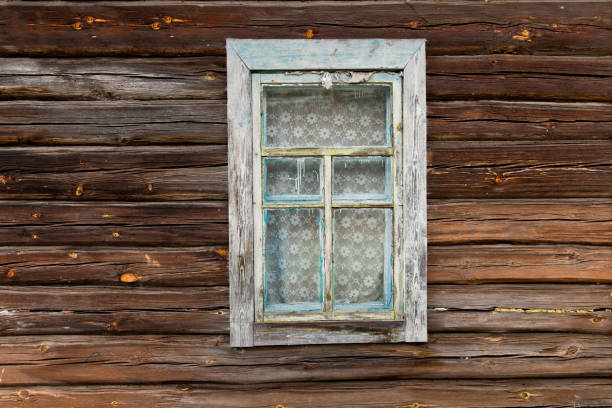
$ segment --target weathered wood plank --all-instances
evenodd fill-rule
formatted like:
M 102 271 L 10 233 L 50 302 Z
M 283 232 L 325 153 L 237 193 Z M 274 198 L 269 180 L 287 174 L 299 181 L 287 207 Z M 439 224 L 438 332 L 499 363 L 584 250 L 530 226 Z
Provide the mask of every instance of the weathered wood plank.
M 596 139 L 609 140 L 612 133 L 612 112 L 610 104 L 592 103 L 547 103 L 539 102 L 459 101 L 454 102 L 433 102 L 428 104 L 428 140 L 529 140 Z
M 155 144 L 227 144 L 226 111 L 225 102 L 191 101 L 148 101 L 74 102 L 12 101 L 0 103 L 0 145 L 71 145 L 75 144 L 88 145 L 132 145 Z
M 400 343 L 390 345 L 378 344 L 310 346 L 284 347 L 260 347 L 247 350 L 229 347 L 227 336 L 84 336 L 0 337 L 0 345 L 4 366 L 3 385 L 66 384 L 100 384 L 201 382 L 235 384 L 277 383 L 303 381 L 328 381 L 427 378 L 499 378 L 586 377 L 609 376 L 612 372 L 612 346 L 607 335 L 567 335 L 556 333 L 494 334 L 439 333 L 431 335 L 431 342 L 423 344 Z
M 51 284 L 120 285 L 133 284 L 151 286 L 215 286 L 228 284 L 227 247 L 194 247 L 181 249 L 153 247 L 143 248 L 97 248 L 53 247 L 31 248 L 0 247 L 0 284 Z
M 561 143 L 475 142 L 442 142 L 430 143 L 428 151 L 428 198 L 458 198 L 481 197 L 501 198 L 556 197 L 612 197 L 612 143 L 608 141 L 591 141 L 587 145 L 573 142 Z
M 0 308 L 14 310 L 40 310 L 59 311 L 63 310 L 84 311 L 157 310 L 219 309 L 229 307 L 228 287 L 152 288 L 129 287 L 125 288 L 90 286 L 29 286 L 25 287 L 3 286 L 0 290 Z M 480 285 L 428 285 L 428 307 L 433 308 L 440 308 L 462 310 L 533 309 L 594 310 L 612 308 L 611 284 L 592 285 L 582 284 L 484 284 Z
M 445 247 L 429 246 L 428 251 L 428 283 L 474 283 L 497 282 L 576 282 L 612 283 L 612 246 L 545 246 L 503 245 L 491 246 L 479 245 L 477 246 L 463 246 Z
M 428 242 L 434 245 L 447 245 L 503 242 L 528 244 L 539 243 L 578 243 L 590 245 L 610 245 L 612 241 L 612 201 L 593 199 L 589 200 L 475 200 L 428 200 Z
M 608 390 L 612 385 L 612 380 L 601 378 L 576 379 L 482 380 L 430 380 L 359 382 L 306 383 L 267 386 L 263 385 L 222 387 L 198 384 L 184 384 L 180 386 L 43 386 L 9 387 L 0 389 L 0 400 L 17 405 L 26 404 L 30 408 L 46 408 L 52 406 L 61 406 L 65 408 L 100 407 L 112 404 L 128 408 L 150 407 L 199 408 L 204 402 L 209 406 L 230 408 L 295 406 L 299 407 L 314 406 L 325 408 L 344 406 L 371 408 L 433 406 L 441 408 L 471 408 L 556 407 L 563 408 L 612 406 L 612 397 Z
M 227 197 L 227 151 L 225 146 L 123 147 L 22 148 L 18 147 L 0 149 L 0 199 L 128 200 L 170 200 L 221 199 Z M 477 198 L 612 197 L 612 143 L 605 141 L 540 143 L 514 142 L 438 142 L 428 143 L 428 198 Z
M 606 2 L 529 2 L 488 4 L 471 2 L 432 3 L 415 1 L 410 4 L 371 4 L 355 3 L 351 13 L 346 12 L 347 4 L 339 5 L 310 3 L 278 4 L 273 7 L 256 4 L 229 5 L 225 3 L 184 4 L 171 2 L 152 5 L 100 3 L 94 8 L 86 4 L 47 5 L 43 7 L 27 2 L 12 3 L 2 8 L 0 18 L 6 28 L 0 39 L 0 55 L 59 55 L 63 56 L 86 55 L 188 55 L 223 54 L 226 38 L 427 38 L 429 55 L 505 53 L 509 54 L 608 55 L 611 50 L 607 28 L 610 19 Z
M 69 311 L 54 312 L 50 311 L 1 310 L 0 335 L 80 334 L 128 334 L 132 333 L 149 334 L 229 334 L 229 311 L 226 307 L 212 310 L 142 311 L 91 311 L 84 313 Z M 429 333 L 444 332 L 533 332 L 535 327 L 540 332 L 550 332 L 612 334 L 612 311 L 602 310 L 598 311 L 551 309 L 524 309 L 459 311 L 432 308 L 427 312 Z
M 65 284 L 106 285 L 123 285 L 132 283 L 149 286 L 222 286 L 228 284 L 227 247 L 164 248 L 160 247 L 128 248 L 50 247 L 0 247 L 0 285 Z M 531 283 L 556 282 L 579 283 L 611 283 L 612 246 L 576 246 L 476 245 L 472 246 L 428 246 L 428 283 L 501 283 L 514 282 Z
M 61 149 L 27 148 L 7 148 L 0 150 L 0 199 L 24 199 L 117 200 L 178 200 L 223 199 L 227 197 L 227 150 L 225 146 L 185 147 L 181 146 L 167 147 L 108 147 L 86 148 L 76 147 Z
M 0 58 L 0 99 L 73 100 L 102 100 L 135 99 L 141 100 L 222 99 L 226 97 L 226 61 L 224 56 L 209 56 L 205 57 L 163 58 Z M 609 79 L 612 74 L 612 57 L 574 57 L 493 55 L 495 56 L 432 56 L 427 59 L 427 96 L 429 100 L 474 99 L 577 100 L 584 101 L 609 101 L 612 97 L 612 90 Z
M 225 144 L 227 140 L 226 113 L 224 101 L 189 101 L 87 101 L 83 102 L 51 101 L 22 101 L 0 102 L 0 145 L 132 145 L 155 144 Z M 496 101 L 464 101 L 460 102 L 428 102 L 428 137 L 429 141 L 446 140 L 522 140 L 600 139 L 608 140 L 612 131 L 612 118 L 610 105 L 597 103 L 504 102 Z
M 0 245 L 17 246 L 16 250 L 26 245 L 62 245 L 97 246 L 120 245 L 165 246 L 228 245 L 227 206 L 225 202 L 121 203 L 21 202 L 0 201 Z M 612 245 L 611 219 L 612 201 L 603 199 L 565 199 L 556 201 L 546 200 L 428 200 L 428 240 L 431 245 L 481 244 L 486 243 L 543 244 L 548 243 L 565 244 Z
M 223 202 L 117 203 L 25 202 L 0 201 L 0 244 L 5 245 L 27 244 L 32 245 L 153 245 L 178 246 L 211 245 L 227 245 L 228 238 L 227 215 L 227 204 Z
M 227 43 L 227 67 L 229 80 L 227 113 L 228 121 L 228 176 L 229 252 L 229 274 L 230 286 L 229 301 L 231 305 L 230 312 L 230 327 L 231 345 L 237 347 L 250 347 L 254 345 L 253 332 L 254 308 L 254 256 L 253 171 L 253 128 L 251 104 L 252 96 L 251 72 L 233 47 L 232 42 Z

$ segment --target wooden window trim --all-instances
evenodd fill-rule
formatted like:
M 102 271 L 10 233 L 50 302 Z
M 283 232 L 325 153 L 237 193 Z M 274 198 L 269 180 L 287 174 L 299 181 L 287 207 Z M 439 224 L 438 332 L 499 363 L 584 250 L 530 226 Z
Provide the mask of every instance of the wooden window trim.
M 426 309 L 426 153 L 425 40 L 245 40 L 227 39 L 229 166 L 229 240 L 230 298 L 230 344 L 236 347 L 249 347 L 261 345 L 384 342 L 427 342 Z M 253 166 L 260 166 L 261 153 L 253 149 L 253 129 L 260 126 L 260 101 L 253 97 L 255 72 L 280 71 L 391 71 L 402 73 L 402 123 L 393 123 L 394 128 L 402 132 L 402 176 L 401 201 L 403 206 L 401 243 L 403 267 L 403 320 L 314 321 L 255 323 L 254 262 L 261 262 L 260 255 L 254 249 L 254 223 Z M 266 149 L 269 156 L 274 156 L 274 152 Z M 356 148 L 351 154 L 360 155 Z

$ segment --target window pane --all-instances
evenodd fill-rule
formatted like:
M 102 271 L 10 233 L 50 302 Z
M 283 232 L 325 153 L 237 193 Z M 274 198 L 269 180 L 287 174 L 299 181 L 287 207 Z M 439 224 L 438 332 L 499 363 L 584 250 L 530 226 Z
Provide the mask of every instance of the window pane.
M 367 209 L 338 209 L 334 211 L 333 259 L 335 308 L 339 310 L 348 309 L 370 310 L 375 309 L 389 309 L 391 305 L 392 227 L 392 209 L 387 209 L 365 208 Z
M 334 158 L 333 175 L 333 197 L 334 201 L 344 201 L 348 200 L 353 201 L 360 200 L 391 201 L 390 159 L 386 157 L 350 158 L 339 158 Z
M 264 202 L 293 201 L 322 201 L 321 188 L 321 172 L 322 160 L 317 158 L 266 158 L 264 161 Z
M 362 146 L 389 146 L 389 117 L 388 104 L 390 92 L 388 86 L 364 85 L 339 85 L 328 90 L 321 86 L 264 86 L 264 146 L 269 147 L 339 147 Z
M 266 310 L 291 311 L 306 311 L 321 310 L 322 298 L 322 211 L 318 209 L 277 209 L 264 211 L 264 257 L 265 291 Z

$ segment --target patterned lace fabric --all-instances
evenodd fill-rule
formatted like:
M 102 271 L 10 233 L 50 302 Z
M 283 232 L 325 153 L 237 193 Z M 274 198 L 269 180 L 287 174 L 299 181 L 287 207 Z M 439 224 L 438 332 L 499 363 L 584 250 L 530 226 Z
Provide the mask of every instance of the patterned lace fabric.
M 321 302 L 321 289 L 322 229 L 322 211 L 318 209 L 283 209 L 265 210 L 264 217 L 266 224 L 264 239 L 265 276 L 266 282 L 266 300 L 268 305 L 304 302 Z
M 264 177 L 266 201 L 270 202 L 279 200 L 283 200 L 283 198 L 296 199 L 304 198 L 304 196 L 317 196 L 311 199 L 318 201 L 322 201 L 321 192 L 321 170 L 322 160 L 318 158 L 266 158 L 264 161 Z
M 385 195 L 387 200 L 391 200 L 390 173 L 390 162 L 389 158 L 378 157 L 364 158 L 344 158 L 334 157 L 333 174 L 333 188 L 334 200 L 348 198 L 352 198 L 358 193 L 362 199 L 375 198 L 380 198 Z
M 385 241 L 390 242 L 391 234 L 391 218 L 392 210 L 386 209 L 366 208 L 368 209 L 338 209 L 334 211 L 333 256 L 334 281 L 335 287 L 334 295 L 336 304 L 352 304 L 370 302 L 382 302 L 386 300 L 383 286 L 385 270 L 390 274 L 390 248 L 385 248 Z
M 337 147 L 360 146 L 388 146 L 387 125 L 387 101 L 389 94 L 389 88 L 384 86 L 336 86 L 328 90 L 320 86 L 287 86 L 279 87 L 269 86 L 264 88 L 265 102 L 265 136 L 264 144 L 268 147 Z

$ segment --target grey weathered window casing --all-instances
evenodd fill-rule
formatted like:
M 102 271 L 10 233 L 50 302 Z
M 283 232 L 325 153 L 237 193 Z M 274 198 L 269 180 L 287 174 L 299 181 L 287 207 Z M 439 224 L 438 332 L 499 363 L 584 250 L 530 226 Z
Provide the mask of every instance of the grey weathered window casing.
M 228 39 L 227 44 L 228 100 L 229 212 L 230 328 L 231 346 L 248 347 L 261 345 L 386 342 L 427 342 L 426 309 L 426 226 L 426 105 L 425 82 L 425 40 L 248 40 Z M 324 85 L 329 86 L 337 82 L 361 82 L 368 75 L 361 75 L 356 71 L 396 75 L 401 81 L 400 113 L 394 116 L 392 125 L 401 142 L 397 156 L 401 165 L 393 178 L 397 181 L 401 206 L 400 235 L 395 244 L 401 268 L 398 281 L 399 291 L 393 295 L 400 299 L 398 312 L 393 320 L 360 319 L 348 320 L 336 320 L 264 321 L 258 318 L 259 294 L 255 294 L 256 280 L 256 262 L 262 262 L 255 250 L 254 226 L 259 218 L 253 209 L 258 206 L 253 191 L 260 189 L 260 180 L 254 179 L 254 168 L 259 177 L 261 154 L 254 146 L 254 135 L 261 127 L 260 99 L 258 94 L 260 74 L 284 72 L 320 75 Z

